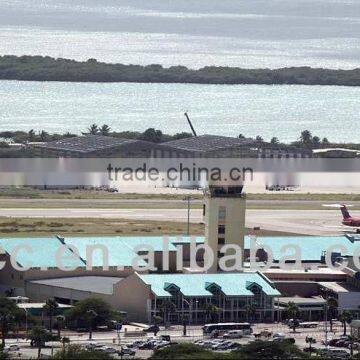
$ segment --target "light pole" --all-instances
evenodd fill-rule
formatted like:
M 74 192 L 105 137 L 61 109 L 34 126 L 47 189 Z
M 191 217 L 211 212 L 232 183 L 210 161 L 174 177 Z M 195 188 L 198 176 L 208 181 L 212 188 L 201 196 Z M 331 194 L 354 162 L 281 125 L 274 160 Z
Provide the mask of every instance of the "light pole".
M 92 309 L 91 309 L 87 311 L 86 312 L 89 322 L 89 340 L 92 340 L 93 322 L 93 320 L 99 315 Z
M 26 308 L 24 308 L 25 314 L 25 325 L 26 335 L 28 331 L 28 312 Z
M 328 329 L 327 325 L 328 315 L 328 293 L 327 289 L 323 289 L 325 293 L 325 301 L 326 301 L 324 306 L 325 324 L 325 345 L 327 349 L 328 347 Z
M 184 200 L 187 201 L 187 236 L 190 236 L 190 209 L 191 195 L 190 197 L 189 195 L 185 197 Z

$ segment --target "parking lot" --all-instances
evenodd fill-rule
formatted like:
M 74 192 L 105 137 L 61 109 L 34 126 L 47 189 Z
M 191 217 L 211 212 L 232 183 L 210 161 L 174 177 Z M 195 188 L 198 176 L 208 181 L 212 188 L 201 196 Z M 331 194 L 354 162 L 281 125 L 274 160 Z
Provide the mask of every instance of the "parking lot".
M 287 339 L 291 338 L 295 340 L 295 344 L 303 349 L 308 347 L 306 341 L 306 337 L 313 337 L 317 342 L 311 346 L 315 348 L 324 349 L 327 347 L 322 343 L 325 339 L 325 323 L 319 322 L 317 328 L 297 328 L 295 333 L 289 326 L 281 323 L 269 324 L 252 324 L 253 335 L 246 335 L 240 338 L 228 339 L 212 339 L 208 336 L 203 336 L 202 326 L 187 326 L 186 336 L 183 336 L 183 326 L 177 325 L 166 329 L 162 326 L 156 338 L 153 333 L 142 334 L 141 328 L 138 328 L 138 337 L 135 331 L 130 332 L 134 336 L 126 336 L 124 331 L 120 331 L 120 337 L 118 337 L 116 331 L 96 332 L 93 335 L 93 339 L 90 341 L 86 333 L 80 334 L 74 334 L 69 336 L 71 344 L 79 344 L 88 348 L 91 342 L 92 346 L 112 354 L 114 358 L 121 358 L 120 353 L 121 349 L 132 349 L 135 351 L 122 354 L 125 358 L 131 358 L 133 354 L 138 358 L 148 358 L 152 353 L 155 348 L 160 348 L 169 344 L 164 338 L 170 337 L 171 342 L 193 342 L 198 343 L 209 349 L 225 351 L 235 349 L 237 346 L 230 343 L 243 344 L 256 340 L 254 334 L 264 334 L 268 333 L 268 336 L 259 336 L 260 339 L 265 340 L 274 341 L 274 335 L 280 337 Z M 37 358 L 37 348 L 31 348 L 28 341 L 11 339 L 7 341 L 7 344 L 15 344 L 19 345 L 20 351 L 10 351 L 12 358 Z M 328 323 L 328 340 L 339 338 L 343 335 L 343 329 L 339 321 L 335 321 L 333 327 L 333 332 L 329 332 L 330 328 Z M 55 352 L 61 348 L 60 343 L 47 343 L 46 347 L 42 349 L 42 353 L 45 357 Z M 345 350 L 349 353 L 349 349 L 339 348 Z M 145 343 L 150 345 L 141 346 Z M 229 344 L 228 348 L 225 344 Z

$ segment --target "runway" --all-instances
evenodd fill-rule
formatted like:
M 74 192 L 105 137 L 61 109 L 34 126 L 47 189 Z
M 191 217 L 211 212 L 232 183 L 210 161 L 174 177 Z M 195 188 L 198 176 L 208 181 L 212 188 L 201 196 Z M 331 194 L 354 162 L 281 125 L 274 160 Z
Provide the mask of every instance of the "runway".
M 345 230 L 351 230 L 341 225 L 342 216 L 338 210 L 247 210 L 246 217 L 246 227 L 252 227 L 259 226 L 263 229 L 277 231 L 289 232 L 310 235 L 339 235 Z M 0 217 L 24 217 L 47 218 L 110 218 L 119 219 L 164 221 L 183 222 L 187 222 L 187 209 L 97 209 L 75 208 L 2 208 L 0 211 Z M 190 221 L 193 223 L 199 223 L 203 221 L 202 216 L 202 209 L 192 209 L 190 213 Z M 352 211 L 353 216 L 360 216 L 360 211 Z

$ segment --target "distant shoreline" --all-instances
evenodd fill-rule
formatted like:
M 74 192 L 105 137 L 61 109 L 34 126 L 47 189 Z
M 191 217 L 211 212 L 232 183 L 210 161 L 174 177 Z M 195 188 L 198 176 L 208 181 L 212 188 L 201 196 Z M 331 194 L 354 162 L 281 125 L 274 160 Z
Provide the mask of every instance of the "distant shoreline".
M 318 85 L 341 86 L 360 86 L 360 68 L 349 70 L 339 70 L 304 67 L 296 67 L 276 69 L 246 69 L 231 67 L 220 67 L 210 66 L 195 70 L 189 69 L 183 66 L 174 66 L 166 68 L 156 64 L 146 66 L 103 63 L 93 59 L 83 62 L 66 59 L 58 59 L 40 56 L 7 56 L 0 56 L 0 80 L 39 81 L 69 82 L 110 83 L 124 82 L 133 83 L 160 83 L 193 84 L 232 85 L 250 84 L 255 85 Z

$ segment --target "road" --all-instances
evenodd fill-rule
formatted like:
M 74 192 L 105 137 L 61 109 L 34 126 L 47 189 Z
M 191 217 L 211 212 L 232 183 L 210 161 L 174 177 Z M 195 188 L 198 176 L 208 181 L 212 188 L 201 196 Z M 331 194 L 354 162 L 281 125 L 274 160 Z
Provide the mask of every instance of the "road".
M 136 204 L 145 204 L 149 205 L 154 204 L 166 204 L 168 205 L 173 204 L 175 205 L 186 204 L 185 200 L 177 199 L 150 199 L 152 198 L 118 199 L 114 198 L 110 199 L 72 199 L 40 198 L 36 199 L 22 198 L 0 198 L 0 206 L 12 204 L 15 207 L 35 206 L 40 203 L 45 203 L 50 206 L 59 204 L 68 205 L 99 205 Z M 345 203 L 351 206 L 360 206 L 360 201 L 335 201 L 313 200 L 289 200 L 267 199 L 251 200 L 247 199 L 246 203 L 250 205 L 264 205 L 268 206 L 273 205 L 282 205 L 287 206 L 292 205 L 296 206 L 309 205 L 318 205 L 338 203 Z M 191 204 L 202 204 L 204 200 L 198 199 L 192 199 Z
M 335 235 L 342 234 L 344 230 L 349 229 L 341 225 L 341 215 L 339 210 L 253 210 L 249 209 L 246 215 L 246 226 L 250 228 L 259 226 L 263 229 L 276 231 L 289 232 L 310 235 Z M 146 209 L 140 208 L 136 209 L 101 209 L 77 208 L 0 208 L 0 217 L 25 217 L 48 218 L 96 218 L 140 220 L 164 221 L 187 222 L 187 209 Z M 190 221 L 193 223 L 199 223 L 203 221 L 202 214 L 202 209 L 192 209 L 190 213 Z M 353 211 L 352 214 L 360 217 L 360 211 Z

